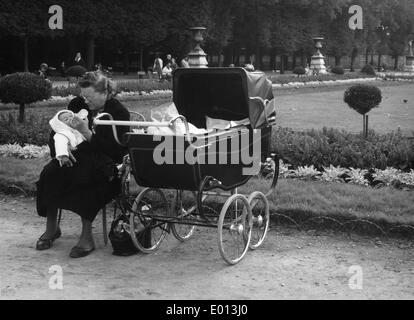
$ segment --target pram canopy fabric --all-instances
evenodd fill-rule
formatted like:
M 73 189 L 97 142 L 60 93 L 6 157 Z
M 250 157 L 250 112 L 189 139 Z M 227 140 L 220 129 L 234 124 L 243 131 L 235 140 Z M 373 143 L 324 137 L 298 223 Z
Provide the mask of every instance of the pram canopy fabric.
M 258 128 L 265 124 L 268 117 L 275 115 L 274 97 L 272 91 L 272 84 L 262 72 L 249 72 L 242 68 L 182 68 L 175 70 L 173 77 L 173 100 L 179 113 L 187 118 L 187 120 L 199 128 L 206 128 L 206 116 L 216 119 L 221 119 L 231 121 L 237 121 L 249 118 L 252 128 Z M 264 104 L 262 100 L 272 101 Z M 262 99 L 250 99 L 258 97 Z

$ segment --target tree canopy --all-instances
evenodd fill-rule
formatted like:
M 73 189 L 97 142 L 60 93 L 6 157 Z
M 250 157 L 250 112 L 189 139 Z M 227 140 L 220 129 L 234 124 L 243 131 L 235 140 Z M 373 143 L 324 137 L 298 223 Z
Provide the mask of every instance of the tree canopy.
M 414 1 L 410 0 L 248 0 L 241 1 L 233 0 L 86 0 L 79 1 L 67 0 L 2 0 L 0 11 L 0 37 L 82 37 L 91 40 L 90 47 L 92 51 L 95 40 L 105 41 L 109 47 L 117 48 L 126 53 L 132 50 L 170 51 L 176 55 L 182 55 L 189 51 L 191 37 L 190 26 L 206 26 L 205 45 L 210 54 L 221 54 L 225 48 L 231 47 L 235 50 L 245 50 L 247 54 L 259 56 L 263 48 L 271 49 L 280 54 L 289 54 L 300 52 L 303 56 L 313 52 L 312 36 L 325 36 L 326 49 L 329 54 L 335 57 L 352 56 L 363 52 L 368 53 L 391 54 L 396 57 L 406 54 L 408 40 L 414 38 Z M 48 27 L 48 7 L 54 3 L 63 7 L 64 27 L 63 31 L 51 32 Z M 350 5 L 360 5 L 363 10 L 363 30 L 349 30 L 348 23 L 351 16 L 348 12 Z

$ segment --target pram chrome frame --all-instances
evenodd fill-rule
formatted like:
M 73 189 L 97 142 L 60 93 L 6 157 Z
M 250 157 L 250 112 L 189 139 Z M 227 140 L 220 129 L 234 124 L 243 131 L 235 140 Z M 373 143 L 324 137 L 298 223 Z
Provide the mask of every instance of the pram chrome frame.
M 119 171 L 122 187 L 121 195 L 116 202 L 119 209 L 125 214 L 129 216 L 129 232 L 135 246 L 143 252 L 150 253 L 158 249 L 166 234 L 172 232 L 176 239 L 184 242 L 193 236 L 196 226 L 218 228 L 218 243 L 220 255 L 230 265 L 236 264 L 243 259 L 249 249 L 253 250 L 258 248 L 263 243 L 269 227 L 270 217 L 269 203 L 267 197 L 272 194 L 277 184 L 279 173 L 279 161 L 276 153 L 272 153 L 269 145 L 269 150 L 261 160 L 271 162 L 273 177 L 265 182 L 271 181 L 267 192 L 255 191 L 246 195 L 238 192 L 238 187 L 246 183 L 251 177 L 233 185 L 224 185 L 218 176 L 200 174 L 200 167 L 198 163 L 193 165 L 195 173 L 198 169 L 198 176 L 194 173 L 194 182 L 197 188 L 179 189 L 173 186 L 163 187 L 140 184 L 140 179 L 136 166 L 133 151 L 128 147 L 129 154 L 125 156 Z M 102 125 L 111 126 L 115 140 L 122 146 L 128 145 L 118 137 L 116 126 L 124 126 L 142 128 L 154 127 L 174 129 L 180 119 L 184 125 L 185 129 L 184 137 L 188 146 L 197 149 L 209 148 L 209 143 L 201 145 L 193 144 L 194 139 L 199 135 L 190 133 L 189 125 L 185 116 L 181 115 L 167 122 L 158 122 L 146 121 L 142 114 L 134 113 L 144 121 L 115 121 L 110 114 L 102 113 L 94 119 L 94 126 Z M 232 128 L 211 133 L 215 138 L 228 137 L 229 133 L 239 134 L 240 130 L 247 129 L 243 124 Z M 268 116 L 265 111 L 264 123 L 257 128 L 248 128 L 250 130 L 271 129 L 277 121 L 275 115 Z M 131 179 L 132 174 L 137 184 L 145 188 L 136 195 L 131 195 L 129 186 Z M 219 212 L 215 206 L 217 201 L 211 203 L 206 200 L 218 197 L 227 199 Z M 264 110 L 269 102 L 261 97 L 253 96 L 248 99 L 262 105 Z M 142 230 L 151 231 L 151 237 L 149 245 L 139 236 Z M 172 202 L 167 197 L 171 189 L 174 193 Z M 260 171 L 257 176 L 261 179 Z M 134 134 L 135 138 L 141 134 Z

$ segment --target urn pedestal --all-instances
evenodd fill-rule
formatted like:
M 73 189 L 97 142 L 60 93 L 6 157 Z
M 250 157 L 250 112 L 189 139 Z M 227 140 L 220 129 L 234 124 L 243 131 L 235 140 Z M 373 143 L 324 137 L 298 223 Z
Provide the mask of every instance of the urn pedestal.
M 409 72 L 414 72 L 414 57 L 413 46 L 413 42 L 412 40 L 408 42 L 409 48 L 409 52 L 407 56 L 406 57 L 406 63 L 404 69 L 404 71 Z
M 196 44 L 195 48 L 189 53 L 188 52 L 189 61 L 188 61 L 191 68 L 207 68 L 208 66 L 207 57 L 206 59 L 207 55 L 201 47 L 201 44 L 203 40 L 202 31 L 206 30 L 206 28 L 202 27 L 195 27 L 189 29 L 193 31 L 193 38 Z
M 406 56 L 406 63 L 404 69 L 404 71 L 409 72 L 414 72 L 414 56 Z
M 322 49 L 322 42 L 324 38 L 320 37 L 314 37 L 315 47 L 317 51 L 313 57 L 312 55 L 310 69 L 316 74 L 326 74 L 327 72 L 325 64 L 325 60 L 320 50 Z

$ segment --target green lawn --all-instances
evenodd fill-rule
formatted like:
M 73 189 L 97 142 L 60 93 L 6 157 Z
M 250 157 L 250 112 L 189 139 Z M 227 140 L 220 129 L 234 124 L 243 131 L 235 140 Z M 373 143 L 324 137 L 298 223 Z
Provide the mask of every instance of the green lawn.
M 358 132 L 362 131 L 362 116 L 355 111 L 349 108 L 347 104 L 343 101 L 343 96 L 347 87 L 342 86 L 330 88 L 302 89 L 283 91 L 275 91 L 277 106 L 278 124 L 282 127 L 289 127 L 296 130 L 317 129 L 325 127 L 332 127 L 338 129 L 342 129 L 352 132 Z M 379 108 L 372 109 L 369 115 L 369 128 L 381 133 L 385 133 L 395 130 L 399 127 L 407 135 L 413 135 L 414 129 L 414 84 L 410 83 L 400 83 L 398 85 L 381 82 L 380 87 L 382 92 L 383 100 Z M 406 104 L 403 100 L 407 100 Z

